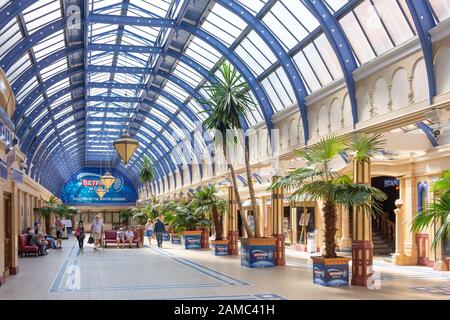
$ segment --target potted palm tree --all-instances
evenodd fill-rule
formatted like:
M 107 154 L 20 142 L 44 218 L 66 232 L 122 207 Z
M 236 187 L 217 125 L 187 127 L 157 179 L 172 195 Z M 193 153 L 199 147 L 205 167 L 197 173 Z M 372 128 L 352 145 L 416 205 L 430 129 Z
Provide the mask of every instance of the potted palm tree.
M 432 244 L 432 248 L 435 249 L 439 243 L 442 243 L 450 233 L 450 170 L 445 170 L 441 175 L 431 186 L 431 190 L 433 193 L 433 203 L 428 204 L 428 208 L 425 208 L 414 217 L 412 221 L 411 228 L 412 232 L 419 232 L 426 229 L 432 225 L 437 227 Z
M 194 194 L 190 204 L 199 215 L 210 216 L 213 222 L 214 228 L 215 240 L 212 241 L 212 246 L 211 246 L 213 254 L 219 256 L 228 255 L 228 249 L 229 241 L 223 238 L 223 215 L 227 207 L 227 203 L 225 200 L 217 198 L 217 189 L 215 185 L 210 185 L 199 188 Z
M 337 256 L 335 238 L 337 217 L 336 210 L 337 204 L 349 208 L 357 209 L 361 212 L 369 214 L 373 209 L 380 210 L 379 202 L 384 201 L 387 197 L 383 192 L 367 184 L 354 183 L 351 177 L 333 169 L 332 161 L 339 157 L 343 153 L 349 150 L 353 151 L 352 157 L 357 161 L 363 161 L 372 155 L 373 151 L 382 142 L 379 136 L 372 137 L 365 136 L 355 136 L 352 143 L 346 145 L 343 139 L 333 136 L 321 139 L 318 143 L 308 148 L 296 151 L 297 156 L 305 162 L 305 166 L 296 170 L 272 184 L 271 189 L 282 188 L 292 191 L 289 201 L 298 202 L 307 199 L 311 201 L 323 201 L 324 233 L 324 251 L 321 256 L 312 257 L 313 263 L 313 279 L 314 283 L 326 286 L 348 286 L 349 267 L 348 262 L 352 259 Z
M 170 240 L 172 244 L 181 244 L 181 232 L 173 227 L 172 223 L 173 225 L 174 214 L 179 203 L 175 201 L 171 200 L 173 201 L 162 202 L 159 208 L 160 213 L 164 218 L 164 222 L 168 225 Z
M 211 226 L 211 222 L 202 215 L 192 209 L 192 206 L 186 205 L 180 202 L 175 207 L 172 213 L 168 212 L 164 218 L 164 221 L 169 223 L 175 232 L 182 234 L 182 242 L 184 245 L 185 249 L 201 249 L 201 241 L 202 229 L 207 226 Z
M 33 209 L 34 212 L 41 215 L 45 220 L 45 232 L 50 235 L 52 230 L 51 225 L 51 219 L 52 215 L 56 214 L 58 205 L 58 199 L 56 196 L 52 195 L 49 199 L 50 200 L 46 201 L 41 197 L 44 203 L 43 207 Z
M 143 160 L 143 164 L 139 174 L 142 183 L 143 183 L 146 190 L 147 196 L 151 198 L 152 196 L 150 190 L 149 185 L 153 180 L 155 177 L 155 170 L 153 165 L 150 159 L 146 156 L 144 156 Z
M 242 129 L 241 120 L 252 110 L 255 105 L 249 94 L 249 85 L 243 80 L 241 75 L 237 71 L 230 63 L 224 62 L 218 69 L 218 76 L 213 75 L 213 82 L 204 88 L 210 97 L 202 102 L 209 107 L 208 116 L 204 123 L 205 128 L 220 132 L 222 140 L 221 144 L 223 155 L 229 169 L 242 222 L 248 238 L 241 239 L 241 250 L 246 253 L 244 257 L 249 253 L 255 251 L 259 252 L 264 247 L 269 251 L 273 252 L 275 243 L 275 238 L 261 238 L 258 210 L 254 189 L 249 154 L 249 139 L 246 135 L 243 140 L 245 166 L 251 205 L 253 213 L 255 227 L 253 231 L 248 222 L 239 193 L 235 169 L 230 158 L 228 160 L 227 145 L 233 143 L 238 143 L 237 137 Z M 243 259 L 242 264 L 248 266 L 247 260 Z

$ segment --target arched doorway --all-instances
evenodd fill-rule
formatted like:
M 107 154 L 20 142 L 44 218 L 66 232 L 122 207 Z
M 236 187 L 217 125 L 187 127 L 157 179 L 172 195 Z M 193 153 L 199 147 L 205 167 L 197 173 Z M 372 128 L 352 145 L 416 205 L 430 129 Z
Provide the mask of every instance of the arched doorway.
M 381 203 L 380 202 L 381 212 L 374 215 L 372 221 L 372 230 L 373 234 L 372 236 L 374 247 L 374 255 L 384 256 L 388 256 L 395 251 L 395 223 L 396 219 L 394 210 L 396 209 L 395 202 L 400 196 L 400 181 L 394 177 L 388 176 L 382 176 L 378 177 L 372 178 L 371 182 L 372 186 L 377 188 L 382 191 L 387 195 L 387 199 Z

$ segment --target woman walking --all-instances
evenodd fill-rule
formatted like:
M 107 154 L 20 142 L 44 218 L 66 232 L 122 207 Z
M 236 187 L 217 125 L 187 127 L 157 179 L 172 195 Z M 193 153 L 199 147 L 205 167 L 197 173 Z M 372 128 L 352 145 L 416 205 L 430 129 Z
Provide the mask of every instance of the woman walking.
M 82 221 L 79 221 L 75 230 L 75 235 L 77 238 L 79 245 L 80 250 L 83 250 L 84 240 L 85 236 L 85 232 L 84 228 L 83 223 Z
M 145 226 L 145 234 L 148 238 L 149 246 L 151 246 L 151 240 L 153 236 L 154 232 L 154 225 L 152 220 L 150 219 L 149 218 Z

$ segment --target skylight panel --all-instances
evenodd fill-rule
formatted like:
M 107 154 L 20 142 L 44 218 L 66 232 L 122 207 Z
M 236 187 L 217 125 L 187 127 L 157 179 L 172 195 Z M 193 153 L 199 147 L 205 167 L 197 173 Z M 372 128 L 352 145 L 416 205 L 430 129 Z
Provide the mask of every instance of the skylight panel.
M 72 132 L 64 136 L 61 140 L 63 142 L 67 141 L 69 138 L 73 137 L 76 133 L 77 132 Z M 66 128 L 68 129 L 64 130 L 64 132 L 61 132 L 61 136 L 63 136 L 66 132 L 70 130 L 70 128 Z
M 183 80 L 189 84 L 194 88 L 203 80 L 203 77 L 193 69 L 192 68 L 188 68 L 185 64 L 181 63 L 178 63 L 176 67 L 172 73 L 173 74 L 179 78 Z
M 59 31 L 46 38 L 34 46 L 33 48 L 35 55 L 38 60 L 38 61 L 57 50 L 65 47 L 64 36 L 63 31 Z
M 67 69 L 68 67 L 66 58 L 63 58 L 40 71 L 41 76 L 44 81 L 62 71 Z
M 147 17 L 159 17 L 164 18 L 170 6 L 172 1 L 162 0 L 157 1 L 147 0 L 130 0 L 130 3 L 135 6 L 141 8 L 147 12 Z
M 67 124 L 70 123 L 70 122 L 75 120 L 74 116 L 69 116 L 71 117 L 68 117 L 64 120 L 57 123 L 57 127 L 58 129 Z
M 32 64 L 28 53 L 24 55 L 19 59 L 7 70 L 6 74 L 10 82 L 10 83 L 14 83 L 17 78 L 21 76 L 25 70 L 27 70 Z
M 163 96 L 159 96 L 155 103 L 157 103 L 162 106 L 168 111 L 172 113 L 175 113 L 178 109 L 178 107 L 170 101 L 164 97 Z
M 137 27 L 137 26 L 126 25 L 123 30 L 128 31 L 126 32 L 127 38 L 130 38 L 134 36 L 135 40 L 142 44 L 142 45 L 146 45 L 153 44 L 156 40 L 161 29 L 160 28 L 152 27 L 141 26 Z
M 219 5 L 215 5 L 212 9 L 210 13 L 202 24 L 201 28 L 213 35 L 218 39 L 223 42 L 228 46 L 230 46 L 242 32 L 245 28 L 247 26 L 246 23 L 237 16 L 230 11 L 226 9 Z
M 71 106 L 69 107 L 68 107 L 64 109 L 58 113 L 54 115 L 55 120 L 56 120 L 63 116 L 64 115 L 73 111 L 73 107 Z
M 164 88 L 164 90 L 170 93 L 183 103 L 189 95 L 189 94 L 178 86 L 170 82 L 167 82 Z
M 34 76 L 23 86 L 22 87 L 19 93 L 16 94 L 16 100 L 20 103 L 22 103 L 24 98 L 28 95 L 27 94 L 38 87 L 39 83 L 36 77 Z
M 34 30 L 39 29 L 48 24 L 62 17 L 62 13 L 60 4 L 60 0 L 40 0 L 35 3 L 23 11 L 23 16 L 26 23 L 26 28 L 31 34 Z
M 54 85 L 47 89 L 47 93 L 49 96 L 60 90 L 64 88 L 66 88 L 70 87 L 70 84 L 69 79 L 66 78 L 58 82 Z
M 22 33 L 20 29 L 16 19 L 11 19 L 0 31 L 1 36 L 0 39 L 0 58 L 3 59 L 5 54 L 19 42 L 23 39 Z
M 31 128 L 32 127 L 36 126 L 39 121 L 47 114 L 47 110 L 46 109 L 33 118 L 33 120 L 31 124 Z
M 221 57 L 221 55 L 218 51 L 208 44 L 198 38 L 194 38 L 188 47 L 186 51 L 186 55 L 192 58 L 199 63 L 209 70 L 218 62 Z
M 100 36 L 104 34 L 108 34 L 110 32 L 116 32 L 117 30 L 117 25 L 106 24 L 98 23 L 92 23 L 89 28 L 91 37 L 91 41 L 96 42 L 93 40 L 95 40 Z
M 43 96 L 41 95 L 39 95 L 37 99 L 34 100 L 32 104 L 28 106 L 24 113 L 25 117 L 28 117 L 31 112 L 40 104 L 44 102 Z
M 267 1 L 268 0 L 237 0 L 237 2 L 238 2 L 255 15 L 261 10 Z
M 51 108 L 52 110 L 58 106 L 70 100 L 71 98 L 71 94 L 69 93 L 67 93 L 52 102 L 51 104 Z

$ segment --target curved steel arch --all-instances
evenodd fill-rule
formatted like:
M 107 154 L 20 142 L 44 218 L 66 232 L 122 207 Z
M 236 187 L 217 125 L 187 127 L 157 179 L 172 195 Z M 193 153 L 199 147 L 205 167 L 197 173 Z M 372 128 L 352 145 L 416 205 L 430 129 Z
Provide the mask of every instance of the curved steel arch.
M 358 113 L 356 95 L 356 85 L 353 77 L 353 73 L 358 67 L 353 51 L 345 34 L 335 17 L 330 11 L 328 7 L 321 1 L 313 0 L 304 0 L 303 2 L 305 5 L 318 21 L 320 23 L 321 27 L 338 59 L 346 82 L 352 109 L 353 123 L 354 127 L 358 121 Z
M 84 122 L 84 118 L 80 119 L 75 119 L 69 122 L 60 128 L 62 130 L 75 124 L 79 122 Z M 31 156 L 29 161 L 33 160 L 35 152 L 37 151 L 38 144 L 34 144 L 28 153 Z M 156 146 L 161 145 L 155 139 L 149 136 L 143 132 L 140 133 L 150 140 Z M 66 118 L 76 114 L 78 111 L 74 111 L 62 116 Z M 155 129 L 147 125 L 144 126 L 151 131 L 156 135 L 158 134 Z M 171 165 L 172 171 L 166 168 L 167 172 L 173 171 L 176 166 L 173 162 L 169 162 Z M 164 137 L 161 137 L 162 142 L 167 145 L 169 150 L 170 150 L 168 142 Z M 48 132 L 49 128 L 46 128 L 40 135 L 44 135 Z M 160 152 L 164 158 L 164 148 L 159 147 L 161 151 Z M 47 145 L 43 152 L 51 147 L 54 145 Z M 139 139 L 143 145 L 147 145 L 145 141 Z M 41 141 L 38 145 L 44 145 L 45 141 Z M 85 140 L 84 136 L 81 140 Z M 43 160 L 45 161 L 49 155 Z M 175 160 L 180 162 L 180 159 Z M 62 144 L 61 147 L 65 147 Z M 151 147 L 153 146 L 148 146 Z M 160 153 L 155 153 L 158 154 Z
M 156 160 L 157 158 L 148 148 L 147 150 L 154 162 L 156 167 L 160 174 L 164 174 L 165 171 L 169 171 L 168 167 L 167 166 L 167 160 L 162 162 L 162 163 Z M 52 153 L 53 152 L 49 153 L 47 153 L 43 158 L 42 156 L 36 160 L 35 165 L 32 167 L 40 167 L 41 163 L 46 163 L 51 159 Z M 83 145 L 84 138 L 80 140 L 70 144 L 69 148 L 73 146 L 79 146 L 74 150 L 78 151 L 84 149 L 84 143 Z M 56 145 L 58 146 L 53 151 L 63 152 L 63 148 L 67 148 L 67 145 L 62 145 L 55 142 L 46 148 L 48 149 L 52 148 Z M 73 150 L 69 151 L 72 152 Z
M 49 88 L 56 83 L 69 77 L 76 74 L 84 72 L 82 67 L 74 67 L 76 68 L 71 68 L 61 72 L 54 76 L 48 79 L 34 89 L 26 96 L 18 106 L 15 111 L 13 117 L 13 121 L 16 121 L 23 116 L 27 107 L 41 95 Z M 70 87 L 65 89 L 67 93 L 72 91 Z
M 217 49 L 235 66 L 246 79 L 255 95 L 262 109 L 261 110 L 265 119 L 268 130 L 272 129 L 272 119 L 273 111 L 266 94 L 247 66 L 231 51 L 227 48 L 218 40 L 207 32 L 184 23 L 182 29 L 190 33 L 194 33 L 201 39 Z M 36 43 L 55 32 L 64 28 L 65 24 L 65 20 L 58 20 L 40 29 L 28 37 L 25 38 L 11 50 L 0 62 L 4 69 L 8 69 L 16 57 L 20 57 L 28 51 Z M 151 25 L 169 27 L 173 27 L 173 20 L 161 19 L 145 18 L 146 25 Z M 111 20 L 113 24 L 117 24 L 116 18 L 128 18 L 119 16 L 109 16 L 105 18 Z M 102 19 L 106 17 L 100 15 L 93 15 L 98 16 Z M 242 127 L 247 128 L 247 124 L 245 122 Z M 139 21 L 140 19 L 135 20 Z
M 52 158 L 52 162 L 56 161 L 61 158 L 65 155 L 61 152 L 64 151 L 60 148 L 59 148 L 56 153 L 54 157 Z M 47 172 L 47 167 L 51 165 L 51 161 L 47 161 L 39 172 L 41 175 Z M 77 154 L 78 151 L 83 149 L 84 147 L 85 146 L 79 144 L 77 148 L 71 150 L 70 154 Z M 156 166 L 155 168 L 157 171 L 159 175 L 163 175 L 163 171 L 160 167 Z M 80 160 L 84 160 L 83 156 L 79 156 Z M 79 167 L 80 168 L 84 167 L 83 164 L 80 164 Z M 68 171 L 69 176 L 71 172 Z M 152 159 L 153 157 L 155 156 L 151 155 Z M 74 170 L 75 169 L 70 170 L 73 172 Z
M 34 116 L 40 113 L 43 108 L 47 106 L 46 101 L 49 104 L 61 96 L 68 93 L 77 88 L 81 88 L 83 86 L 79 85 L 74 87 L 64 89 L 55 94 L 44 102 L 37 106 L 32 112 L 29 116 L 30 117 Z M 176 77 L 166 73 L 167 74 L 158 74 L 161 76 L 171 81 L 179 86 L 184 90 L 194 97 L 198 99 L 202 99 L 198 93 L 184 81 Z M 21 117 L 29 104 L 21 104 L 16 111 L 14 116 Z M 182 110 L 188 110 L 186 113 L 189 118 L 195 118 L 195 120 L 199 120 L 191 110 L 183 104 L 179 104 Z M 38 68 L 34 68 L 36 72 L 54 62 L 53 59 L 49 58 L 44 62 L 39 64 Z M 39 92 L 34 94 L 36 97 L 44 92 L 47 84 L 44 84 Z M 54 55 L 54 59 L 60 59 L 63 53 L 59 53 Z M 61 75 L 67 71 L 64 71 L 59 74 L 53 77 L 60 79 Z M 27 99 L 25 98 L 30 105 L 34 100 L 29 98 Z M 171 113 L 170 119 L 176 118 Z M 23 131 L 21 129 L 19 135 L 21 135 Z M 24 122 L 28 125 L 29 120 Z M 197 161 L 199 161 L 198 156 L 196 153 Z M 202 169 L 199 170 L 202 176 Z M 16 115 L 18 111 L 20 114 Z M 35 76 L 32 73 L 31 76 Z
M 67 171 L 67 175 L 68 176 L 61 180 L 63 180 L 63 184 L 66 183 L 68 178 L 75 172 L 83 168 L 85 166 L 83 165 L 77 165 L 69 171 Z M 134 183 L 133 183 L 136 188 L 136 186 L 135 179 L 134 179 L 127 174 L 126 175 L 122 169 L 123 168 L 117 168 L 115 169 L 124 175 L 129 177 Z M 60 160 L 63 156 L 60 152 L 59 154 L 58 154 L 54 157 L 55 161 L 56 161 Z M 44 166 L 43 171 L 43 172 L 47 172 L 47 170 L 51 170 L 51 166 L 50 168 L 45 168 L 51 165 L 52 164 L 48 163 Z M 158 167 L 154 170 L 157 170 L 157 174 L 161 174 L 160 168 Z M 77 150 L 75 148 L 72 152 L 72 154 L 76 154 Z M 84 160 L 82 154 L 80 159 Z
M 307 144 L 309 137 L 308 119 L 307 114 L 306 98 L 308 94 L 300 74 L 296 68 L 293 59 L 287 53 L 276 37 L 272 33 L 261 21 L 261 20 L 255 17 L 244 7 L 237 2 L 232 0 L 219 0 L 216 2 L 222 5 L 222 6 L 235 14 L 246 22 L 248 26 L 254 30 L 263 40 L 272 51 L 287 75 L 294 93 L 299 107 L 303 125 L 304 137 L 305 144 Z
M 433 98 L 437 95 L 436 79 L 434 71 L 432 38 L 431 40 L 430 30 L 436 26 L 430 6 L 427 0 L 416 0 L 418 1 L 405 0 L 414 23 L 421 45 L 427 72 L 429 95 L 429 100 L 430 104 L 433 104 Z
M 258 80 L 252 73 L 242 60 L 233 52 L 219 41 L 216 37 L 201 29 L 183 21 L 178 27 L 178 28 L 196 36 L 216 49 L 232 64 L 236 67 L 249 84 L 261 108 L 266 124 L 268 130 L 270 131 L 273 127 L 272 121 L 273 111 L 270 101 Z M 152 19 L 148 18 L 125 16 L 90 14 L 88 20 L 90 22 L 128 25 L 145 26 L 152 26 Z

